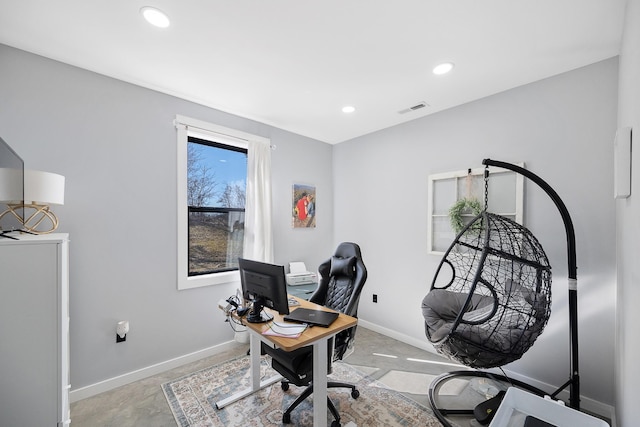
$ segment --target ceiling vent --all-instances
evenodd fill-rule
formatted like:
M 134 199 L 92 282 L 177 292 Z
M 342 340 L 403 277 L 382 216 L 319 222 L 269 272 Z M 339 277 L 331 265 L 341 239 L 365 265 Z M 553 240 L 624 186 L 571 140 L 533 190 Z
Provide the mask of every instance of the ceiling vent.
M 420 102 L 420 103 L 406 109 L 401 110 L 397 113 L 401 114 L 404 114 L 421 109 L 427 107 L 428 105 L 425 101 Z

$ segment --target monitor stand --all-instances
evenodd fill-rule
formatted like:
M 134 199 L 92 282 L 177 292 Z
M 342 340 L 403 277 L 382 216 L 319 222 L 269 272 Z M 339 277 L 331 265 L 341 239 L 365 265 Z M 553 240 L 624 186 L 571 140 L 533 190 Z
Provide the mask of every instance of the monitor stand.
M 263 310 L 264 306 L 264 299 L 258 299 L 253 302 L 253 306 L 251 310 L 248 314 L 246 318 L 247 322 L 252 323 L 265 323 L 273 320 L 273 316 L 267 313 Z

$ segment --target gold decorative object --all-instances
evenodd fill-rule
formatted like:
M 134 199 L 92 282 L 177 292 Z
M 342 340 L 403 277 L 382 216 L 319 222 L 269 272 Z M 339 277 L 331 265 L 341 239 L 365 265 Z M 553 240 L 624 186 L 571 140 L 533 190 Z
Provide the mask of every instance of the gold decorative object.
M 6 185 L 0 185 L 0 200 L 6 203 L 7 209 L 0 214 L 0 223 L 5 216 L 11 218 L 14 225 L 18 221 L 22 226 L 22 231 L 38 234 L 44 234 L 52 232 L 57 229 L 59 222 L 57 216 L 49 209 L 51 204 L 64 205 L 65 177 L 54 173 L 30 170 L 23 170 L 0 168 L 0 184 L 4 183 Z M 22 175 L 24 188 L 20 185 L 15 185 L 16 182 L 20 183 Z
M 0 222 L 5 215 L 13 215 L 23 226 L 26 231 L 37 234 L 45 234 L 50 233 L 57 229 L 59 222 L 55 214 L 51 211 L 49 206 L 35 203 L 26 204 L 18 203 L 8 203 L 7 206 L 9 208 L 0 214 Z M 51 223 L 51 226 L 47 229 L 42 230 L 37 227 L 46 220 Z M 24 222 L 22 217 L 18 212 L 22 208 L 24 212 Z M 27 210 L 34 210 L 27 216 Z

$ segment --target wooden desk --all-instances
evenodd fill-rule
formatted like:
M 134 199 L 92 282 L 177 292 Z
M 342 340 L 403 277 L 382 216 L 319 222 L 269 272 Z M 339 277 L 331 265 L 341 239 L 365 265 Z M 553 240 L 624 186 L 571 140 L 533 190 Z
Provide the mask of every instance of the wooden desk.
M 327 381 L 328 351 L 327 344 L 329 339 L 336 334 L 357 324 L 356 318 L 340 313 L 339 317 L 327 328 L 319 327 L 311 327 L 306 329 L 299 338 L 291 338 L 263 335 L 262 332 L 268 328 L 266 323 L 252 323 L 244 322 L 250 334 L 251 388 L 244 390 L 216 403 L 216 407 L 220 409 L 282 379 L 280 374 L 260 382 L 260 369 L 261 341 L 274 345 L 286 351 L 290 351 L 313 344 L 313 386 L 314 426 L 327 426 Z M 290 307 L 290 311 L 302 307 L 327 311 L 333 311 L 327 308 L 296 297 L 301 306 Z M 274 316 L 274 321 L 283 323 L 283 316 L 274 311 L 269 310 Z

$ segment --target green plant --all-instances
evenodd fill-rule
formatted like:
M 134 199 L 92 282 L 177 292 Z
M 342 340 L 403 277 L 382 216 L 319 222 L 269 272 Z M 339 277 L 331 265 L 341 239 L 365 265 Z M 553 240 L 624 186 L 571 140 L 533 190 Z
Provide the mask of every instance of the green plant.
M 483 208 L 480 202 L 474 198 L 461 198 L 449 210 L 449 217 L 451 226 L 457 235 L 460 231 L 464 228 L 466 224 L 462 217 L 465 215 L 469 215 L 476 216 L 482 212 Z

